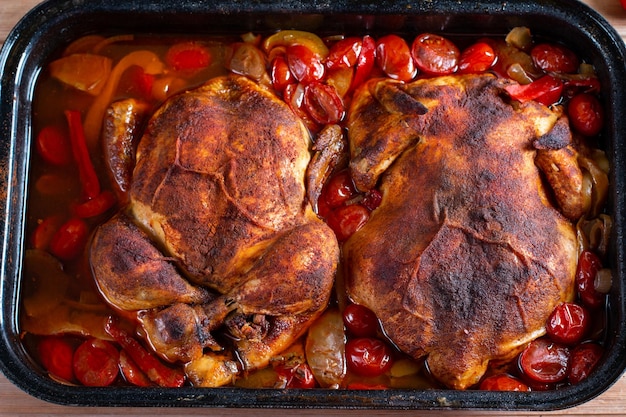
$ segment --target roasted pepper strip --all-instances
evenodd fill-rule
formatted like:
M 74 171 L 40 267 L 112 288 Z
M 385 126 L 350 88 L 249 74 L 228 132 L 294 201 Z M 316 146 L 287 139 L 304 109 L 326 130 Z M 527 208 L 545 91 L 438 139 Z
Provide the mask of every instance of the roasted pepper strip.
M 100 184 L 94 167 L 90 157 L 83 128 L 80 112 L 75 110 L 66 110 L 65 113 L 69 128 L 72 153 L 78 168 L 83 197 L 88 200 L 94 198 L 100 194 Z
M 116 319 L 110 316 L 105 326 L 105 330 L 116 342 L 120 344 L 125 351 L 138 366 L 148 377 L 152 381 L 162 387 L 179 387 L 183 385 L 185 377 L 182 371 L 168 367 L 153 355 L 140 345 L 138 341 L 129 335 L 122 329 L 120 328 Z

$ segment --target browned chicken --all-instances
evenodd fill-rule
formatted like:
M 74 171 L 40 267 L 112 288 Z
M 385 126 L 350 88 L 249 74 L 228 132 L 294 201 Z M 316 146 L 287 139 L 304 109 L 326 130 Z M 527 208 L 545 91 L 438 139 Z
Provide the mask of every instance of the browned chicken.
M 189 380 L 197 386 L 219 386 L 230 382 L 241 371 L 266 366 L 271 358 L 289 346 L 326 307 L 330 296 L 339 256 L 338 244 L 332 231 L 315 216 L 305 194 L 305 172 L 310 159 L 308 131 L 284 103 L 267 90 L 242 76 L 214 78 L 199 88 L 171 98 L 152 117 L 138 147 L 127 209 L 97 230 L 90 249 L 90 259 L 97 285 L 108 302 L 118 309 L 135 312 L 152 347 L 166 359 L 185 363 Z
M 571 146 L 571 134 L 559 109 L 550 109 L 536 103 L 511 103 L 503 89 L 505 81 L 486 75 L 469 75 L 420 80 L 407 84 L 391 81 L 372 81 L 355 96 L 348 120 L 352 175 L 362 191 L 379 184 L 384 197 L 367 224 L 344 244 L 348 294 L 354 301 L 372 309 L 380 319 L 387 335 L 401 350 L 417 358 L 426 356 L 428 368 L 439 381 L 452 388 L 465 389 L 479 382 L 491 360 L 512 358 L 524 344 L 544 333 L 544 321 L 559 302 L 572 299 L 577 250 L 574 228 L 554 201 L 567 206 L 571 218 L 581 215 L 582 174 L 576 163 L 576 152 Z M 539 153 L 548 175 L 543 175 L 534 161 Z

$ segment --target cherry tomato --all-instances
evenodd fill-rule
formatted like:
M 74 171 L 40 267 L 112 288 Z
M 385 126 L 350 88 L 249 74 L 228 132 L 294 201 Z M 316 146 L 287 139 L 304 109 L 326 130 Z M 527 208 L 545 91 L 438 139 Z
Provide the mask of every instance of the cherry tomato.
M 507 374 L 495 374 L 497 375 L 492 375 L 484 379 L 480 384 L 479 389 L 483 390 L 498 391 L 530 391 L 529 386 L 523 383 L 523 382 L 512 376 Z
M 74 213 L 79 217 L 84 218 L 94 217 L 104 213 L 115 205 L 117 200 L 114 194 L 108 190 L 104 190 L 96 197 L 74 206 L 73 209 Z
M 366 223 L 369 218 L 369 211 L 362 204 L 350 204 L 352 205 L 341 206 L 336 208 L 330 212 L 326 220 L 326 221 L 330 228 L 334 231 L 338 241 L 342 242 L 348 239 Z
M 331 177 L 325 185 L 322 192 L 322 197 L 327 205 L 332 209 L 340 206 L 352 198 L 358 193 L 353 183 L 349 170 L 342 170 Z
M 564 345 L 551 341 L 545 338 L 541 338 L 533 341 L 523 350 L 519 357 L 519 364 L 521 369 L 526 376 L 535 381 L 543 383 L 554 383 L 564 380 L 567 376 L 568 364 L 570 353 L 569 349 Z
M 325 68 L 319 56 L 304 45 L 292 45 L 286 48 L 286 55 L 288 66 L 291 72 L 298 81 L 304 84 L 309 84 L 316 81 L 320 81 L 324 78 L 325 72 Z
M 55 256 L 63 260 L 71 260 L 78 256 L 82 251 L 87 241 L 89 231 L 87 225 L 82 219 L 76 218 L 71 218 L 59 227 L 59 228 L 52 237 L 49 246 L 50 252 Z
M 126 352 L 124 349 L 119 352 L 119 364 L 120 370 L 125 380 L 129 383 L 136 386 L 145 387 L 153 385 L 146 375 L 132 359 Z
M 358 304 L 348 304 L 343 312 L 343 321 L 348 332 L 357 337 L 374 337 L 377 335 L 379 328 L 379 323 L 375 313 L 365 306 Z
M 514 84 L 505 87 L 505 89 L 512 98 L 521 102 L 525 102 L 533 100 L 545 105 L 551 105 L 559 101 L 564 87 L 563 82 L 558 79 L 548 75 L 546 75 L 526 85 Z
M 592 342 L 577 345 L 572 351 L 570 357 L 570 372 L 568 377 L 568 381 L 573 384 L 576 384 L 587 378 L 589 375 L 597 365 L 602 356 L 604 351 L 601 346 Z
M 59 126 L 54 125 L 50 125 L 43 128 L 38 134 L 36 142 L 36 148 L 40 156 L 48 163 L 55 165 L 66 165 L 72 162 L 73 160 L 71 144 L 69 137 Z
M 381 204 L 382 200 L 382 193 L 376 189 L 372 189 L 365 193 L 364 200 L 360 203 L 363 205 L 370 211 L 374 210 Z
M 95 338 L 90 338 L 82 343 L 75 351 L 73 357 L 73 370 L 76 377 L 83 385 L 90 386 L 107 386 L 112 384 L 116 379 L 119 373 L 119 352 L 110 342 Z
M 304 123 L 311 132 L 316 132 L 320 130 L 320 125 L 316 123 L 306 111 L 304 105 L 305 86 L 301 83 L 287 85 L 283 93 L 283 99 L 291 109 Z
M 574 303 L 565 302 L 558 305 L 553 311 L 547 320 L 546 327 L 547 334 L 553 341 L 569 345 L 579 343 L 588 332 L 591 326 L 591 320 L 588 311 L 583 307 Z
M 278 365 L 274 368 L 280 379 L 285 380 L 285 388 L 302 388 L 306 389 L 311 388 L 315 388 L 316 384 L 316 381 L 309 365 L 305 363 L 299 363 L 294 366 L 287 364 L 282 364 Z
M 497 59 L 497 55 L 491 46 L 485 42 L 477 42 L 464 50 L 461 54 L 459 59 L 458 72 L 463 74 L 474 73 L 481 73 L 486 71 L 493 66 Z
M 410 48 L 404 39 L 394 34 L 390 34 L 382 37 L 378 40 L 376 47 L 376 60 L 379 66 L 390 78 L 405 81 L 409 81 L 415 77 L 417 71 L 412 57 Z
M 201 44 L 194 42 L 182 42 L 172 45 L 167 52 L 165 58 L 166 63 L 172 68 L 177 71 L 196 70 L 204 68 L 209 66 L 212 60 L 211 52 Z
M 326 60 L 326 67 L 330 70 L 345 68 L 352 68 L 356 66 L 360 54 L 363 46 L 363 42 L 361 38 L 355 37 L 349 37 L 339 41 L 332 46 L 329 51 L 329 54 Z
M 413 42 L 411 50 L 413 58 L 418 69 L 428 75 L 445 75 L 453 73 L 457 70 L 460 53 L 455 44 L 442 36 L 428 33 L 425 33 L 418 36 Z
M 152 90 L 155 79 L 155 75 L 146 73 L 143 67 L 135 65 L 127 69 L 120 80 L 118 89 L 131 96 L 144 99 L 150 99 L 152 95 Z
M 295 78 L 290 71 L 286 61 L 283 56 L 278 56 L 272 61 L 271 68 L 271 76 L 272 84 L 275 90 L 279 92 L 283 92 L 288 85 L 296 82 Z
M 371 74 L 375 64 L 375 57 L 376 43 L 370 35 L 363 36 L 361 52 L 358 58 L 352 83 L 350 90 L 353 91 L 367 80 Z
M 586 136 L 594 136 L 600 133 L 603 126 L 603 111 L 602 104 L 595 96 L 588 93 L 580 93 L 572 98 L 569 102 L 567 110 L 570 121 L 574 128 L 580 133 Z
M 315 82 L 305 86 L 304 103 L 305 108 L 314 121 L 320 124 L 333 124 L 342 120 L 345 114 L 343 103 L 334 87 L 326 84 Z
M 577 73 L 580 63 L 576 54 L 564 46 L 550 43 L 540 43 L 533 47 L 530 54 L 534 64 L 539 68 L 546 72 L 567 73 Z
M 379 339 L 364 337 L 349 340 L 346 344 L 345 350 L 348 369 L 359 375 L 369 377 L 373 377 L 381 375 L 388 371 L 391 367 L 393 362 L 393 353 L 390 347 L 385 343 Z
M 594 284 L 597 273 L 602 267 L 602 262 L 596 254 L 588 250 L 584 250 L 579 257 L 575 280 L 578 293 L 583 304 L 591 308 L 597 308 L 603 304 L 605 296 L 599 292 L 594 288 Z
M 63 223 L 63 218 L 59 215 L 51 215 L 42 220 L 37 226 L 31 237 L 31 243 L 33 248 L 41 250 L 47 250 L 52 239 L 52 238 L 58 229 Z
M 41 340 L 38 346 L 38 351 L 42 364 L 47 371 L 53 375 L 66 381 L 70 382 L 74 380 L 72 361 L 74 353 L 74 347 L 69 341 L 59 336 L 47 336 Z

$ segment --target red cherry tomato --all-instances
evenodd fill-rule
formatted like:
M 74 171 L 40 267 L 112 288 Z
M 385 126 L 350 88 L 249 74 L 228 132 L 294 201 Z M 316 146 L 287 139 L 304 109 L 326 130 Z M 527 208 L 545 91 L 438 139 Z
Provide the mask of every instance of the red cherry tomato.
M 362 39 L 357 37 L 349 37 L 339 41 L 331 46 L 326 62 L 326 66 L 330 70 L 345 68 L 351 68 L 355 67 L 362 49 L 363 43 Z
M 370 211 L 374 210 L 381 204 L 382 200 L 382 193 L 377 190 L 373 189 L 368 191 L 365 195 L 363 201 L 360 203 L 363 205 Z
M 567 73 L 577 73 L 580 63 L 578 58 L 574 52 L 561 45 L 546 43 L 540 43 L 533 47 L 530 54 L 534 64 L 539 68 L 546 72 Z
M 358 304 L 348 304 L 343 312 L 343 321 L 346 328 L 351 335 L 358 337 L 374 337 L 377 335 L 379 328 L 379 323 L 375 313 L 365 306 Z
M 95 338 L 90 338 L 81 344 L 74 353 L 73 358 L 73 370 L 76 377 L 83 385 L 90 386 L 106 386 L 110 385 L 116 380 L 119 373 L 119 352 L 110 342 Z
M 145 387 L 153 385 L 146 375 L 132 359 L 126 352 L 124 349 L 119 352 L 119 364 L 120 370 L 125 380 L 129 383 L 136 386 Z
M 369 218 L 369 210 L 360 204 L 350 204 L 352 205 L 341 206 L 336 208 L 330 212 L 326 220 L 326 221 L 330 228 L 334 231 L 338 241 L 342 242 L 348 239 L 366 223 Z
M 307 389 L 316 387 L 316 381 L 312 371 L 308 364 L 304 363 L 299 363 L 296 365 L 282 364 L 278 365 L 274 368 L 281 380 L 285 381 L 285 388 L 302 388 Z
M 477 42 L 466 49 L 462 52 L 459 59 L 458 72 L 463 74 L 474 73 L 481 73 L 486 71 L 493 66 L 497 59 L 497 55 L 491 46 L 485 42 Z
M 525 102 L 533 100 L 545 105 L 551 105 L 558 102 L 561 98 L 562 91 L 564 86 L 562 81 L 549 75 L 546 75 L 526 85 L 514 84 L 505 87 L 505 89 L 512 98 L 521 102 Z
M 568 377 L 568 381 L 573 384 L 576 384 L 587 378 L 589 375 L 595 368 L 602 357 L 604 351 L 601 346 L 592 342 L 580 344 L 572 350 L 570 357 L 570 372 Z
M 89 231 L 87 225 L 82 219 L 76 218 L 72 218 L 63 224 L 62 224 L 52 237 L 49 247 L 51 253 L 60 259 L 65 260 L 71 260 L 78 256 L 82 251 L 87 241 Z
M 304 103 L 305 108 L 314 121 L 323 125 L 336 123 L 342 120 L 345 114 L 343 103 L 336 90 L 333 86 L 316 82 L 305 86 Z
M 590 251 L 586 250 L 581 253 L 578 262 L 575 281 L 578 293 L 583 304 L 591 308 L 597 308 L 603 304 L 605 296 L 597 291 L 594 287 L 595 278 L 598 272 L 602 267 L 602 263 L 598 256 Z
M 375 57 L 376 43 L 370 35 L 363 36 L 361 52 L 357 60 L 355 72 L 350 89 L 352 91 L 354 90 L 364 83 L 370 76 L 375 64 Z
M 59 336 L 47 336 L 41 340 L 38 346 L 38 351 L 42 364 L 47 371 L 51 374 L 66 381 L 70 382 L 74 380 L 72 361 L 74 353 L 74 347 L 69 341 Z
M 278 56 L 272 61 L 271 68 L 271 76 L 272 84 L 275 90 L 279 92 L 283 92 L 288 85 L 296 82 L 295 78 L 290 71 L 287 62 L 283 56 Z
M 530 391 L 530 388 L 525 384 L 523 382 L 512 376 L 507 374 L 496 374 L 498 375 L 493 375 L 486 378 L 480 383 L 479 389 L 483 390 L 498 391 Z
M 412 57 L 410 48 L 404 39 L 394 34 L 390 34 L 382 37 L 378 40 L 376 47 L 376 61 L 385 74 L 391 78 L 403 81 L 411 81 L 415 76 L 417 71 Z
M 568 115 L 571 123 L 578 132 L 586 136 L 594 136 L 600 133 L 603 126 L 603 111 L 602 104 L 595 96 L 588 93 L 582 93 L 573 97 L 568 104 Z
M 73 160 L 71 144 L 69 137 L 59 126 L 50 125 L 43 128 L 38 134 L 36 142 L 36 147 L 39 154 L 46 162 L 55 165 L 66 165 L 72 162 Z
M 194 42 L 182 42 L 172 45 L 167 52 L 165 58 L 166 63 L 172 68 L 177 71 L 198 70 L 209 66 L 212 60 L 211 52 L 201 44 Z
M 74 213 L 79 217 L 84 218 L 94 217 L 104 213 L 115 205 L 117 200 L 114 194 L 108 190 L 103 191 L 96 197 L 74 206 L 73 209 Z
M 449 40 L 441 36 L 429 33 L 425 33 L 418 36 L 413 42 L 411 51 L 413 58 L 418 69 L 429 75 L 445 75 L 453 73 L 457 70 L 460 53 L 455 44 Z
M 570 353 L 569 349 L 564 345 L 549 340 L 545 338 L 533 340 L 523 351 L 519 357 L 519 364 L 521 369 L 526 376 L 535 381 L 542 383 L 554 383 L 564 380 L 567 376 L 568 364 Z
M 304 97 L 306 88 L 301 82 L 296 84 L 288 84 L 283 92 L 283 99 L 291 109 L 303 122 L 311 132 L 316 132 L 320 130 L 320 125 L 316 123 L 306 111 L 304 107 Z
M 555 342 L 571 345 L 580 342 L 588 332 L 591 326 L 591 322 L 590 315 L 584 307 L 574 303 L 565 302 L 558 305 L 553 311 L 547 320 L 546 327 L 547 335 Z
M 144 99 L 150 99 L 152 96 L 152 90 L 155 79 L 155 75 L 146 73 L 143 67 L 135 65 L 127 69 L 120 80 L 118 89 L 131 96 Z
M 393 362 L 393 353 L 390 347 L 385 343 L 377 338 L 360 338 L 352 339 L 347 342 L 345 347 L 347 368 L 358 375 L 369 377 L 373 377 L 381 375 L 388 371 L 391 367 Z
M 289 68 L 295 79 L 304 84 L 309 84 L 316 81 L 320 81 L 324 78 L 325 72 L 325 67 L 320 58 L 310 49 L 303 45 L 292 45 L 286 48 L 286 57 Z
M 322 192 L 322 197 L 327 205 L 332 209 L 341 206 L 347 201 L 353 198 L 357 193 L 356 189 L 353 183 L 349 170 L 342 170 L 331 177 L 325 185 Z
M 47 250 L 52 239 L 52 238 L 58 229 L 63 223 L 63 218 L 59 215 L 52 215 L 42 220 L 36 228 L 31 237 L 31 243 L 33 248 L 41 250 Z

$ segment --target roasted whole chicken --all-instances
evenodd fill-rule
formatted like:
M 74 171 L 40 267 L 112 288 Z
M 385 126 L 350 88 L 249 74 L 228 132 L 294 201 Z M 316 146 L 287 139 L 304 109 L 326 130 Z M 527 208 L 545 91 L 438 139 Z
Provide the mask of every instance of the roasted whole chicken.
M 508 81 L 488 75 L 462 75 L 420 80 L 405 84 L 391 80 L 371 80 L 356 93 L 349 114 L 348 127 L 351 157 L 350 170 L 357 187 L 363 191 L 379 185 L 384 197 L 366 225 L 354 234 L 343 246 L 348 296 L 356 303 L 367 306 L 377 314 L 388 337 L 403 351 L 416 358 L 426 357 L 427 366 L 434 377 L 450 388 L 465 389 L 479 382 L 491 361 L 512 359 L 525 344 L 543 334 L 546 319 L 557 304 L 574 298 L 574 278 L 577 261 L 577 242 L 573 222 L 586 210 L 581 195 L 582 175 L 566 117 L 558 107 L 550 108 L 532 101 L 523 104 L 510 100 L 505 89 Z
M 90 261 L 96 282 L 105 299 L 116 309 L 135 314 L 150 345 L 168 361 L 184 363 L 188 380 L 195 386 L 220 386 L 231 382 L 238 373 L 266 366 L 271 358 L 292 344 L 328 305 L 339 257 L 338 243 L 332 231 L 313 212 L 305 194 L 305 174 L 310 157 L 308 131 L 283 102 L 263 87 L 241 76 L 216 77 L 198 88 L 171 98 L 152 116 L 139 143 L 126 208 L 96 230 L 90 249 Z

